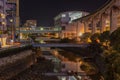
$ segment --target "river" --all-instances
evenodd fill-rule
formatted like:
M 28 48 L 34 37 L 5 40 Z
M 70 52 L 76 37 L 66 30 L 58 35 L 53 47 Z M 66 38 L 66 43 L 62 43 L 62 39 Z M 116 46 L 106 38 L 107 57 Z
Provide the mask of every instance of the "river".
M 89 77 L 87 76 L 73 75 L 75 74 L 69 75 L 70 70 L 71 71 L 78 72 L 83 72 L 85 74 L 84 71 L 81 70 L 80 67 L 80 63 L 78 62 L 74 62 L 70 61 L 65 57 L 64 57 L 58 53 L 61 52 L 57 49 L 52 49 L 48 48 L 44 49 L 46 48 L 41 48 L 42 50 L 42 57 L 41 57 L 37 59 L 37 63 L 36 63 L 29 68 L 27 69 L 23 72 L 19 74 L 11 79 L 8 80 L 82 80 L 83 78 L 85 79 L 86 77 L 87 79 L 87 80 L 91 80 L 92 79 L 88 79 Z M 59 54 L 59 58 L 58 56 Z

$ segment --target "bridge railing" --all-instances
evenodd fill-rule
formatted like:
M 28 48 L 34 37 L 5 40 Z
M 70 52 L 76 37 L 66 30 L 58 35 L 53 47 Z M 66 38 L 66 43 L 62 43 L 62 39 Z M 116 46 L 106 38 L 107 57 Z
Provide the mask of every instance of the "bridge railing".
M 17 32 L 24 33 L 36 33 L 49 32 L 60 32 L 62 30 L 19 30 L 21 31 L 17 30 Z

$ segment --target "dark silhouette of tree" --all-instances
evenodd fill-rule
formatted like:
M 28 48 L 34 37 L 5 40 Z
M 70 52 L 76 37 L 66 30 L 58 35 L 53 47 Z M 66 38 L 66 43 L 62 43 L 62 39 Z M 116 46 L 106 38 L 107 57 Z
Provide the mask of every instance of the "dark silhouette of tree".
M 100 41 L 101 43 L 105 43 L 107 47 L 108 45 L 109 40 L 110 42 L 110 32 L 108 31 L 104 31 L 106 32 L 101 33 L 100 37 Z
M 119 28 L 112 33 L 111 33 L 110 37 L 110 41 L 113 48 L 118 51 L 120 52 L 120 26 Z
M 90 38 L 92 34 L 90 33 L 84 33 L 80 38 L 82 42 L 87 42 L 89 38 Z
M 91 39 L 92 43 L 98 43 L 100 41 L 98 41 L 100 38 L 100 34 L 98 33 L 96 33 L 92 35 L 90 39 Z

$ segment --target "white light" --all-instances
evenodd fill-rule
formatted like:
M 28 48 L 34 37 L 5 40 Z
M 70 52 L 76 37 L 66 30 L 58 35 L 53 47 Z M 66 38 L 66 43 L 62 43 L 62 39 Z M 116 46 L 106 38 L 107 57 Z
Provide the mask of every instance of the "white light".
M 66 80 L 66 77 L 61 77 L 62 80 Z
M 66 15 L 64 14 L 62 14 L 62 17 L 66 17 Z
M 82 36 L 82 33 L 79 33 L 79 36 Z

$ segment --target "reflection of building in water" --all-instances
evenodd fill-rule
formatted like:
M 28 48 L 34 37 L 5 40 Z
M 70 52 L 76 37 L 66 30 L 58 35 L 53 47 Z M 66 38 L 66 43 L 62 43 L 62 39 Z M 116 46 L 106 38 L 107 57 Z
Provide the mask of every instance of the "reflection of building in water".
M 80 69 L 80 63 L 76 62 L 66 61 L 62 61 L 61 64 L 61 70 L 64 71 L 62 72 L 67 71 L 79 72 L 83 71 Z

